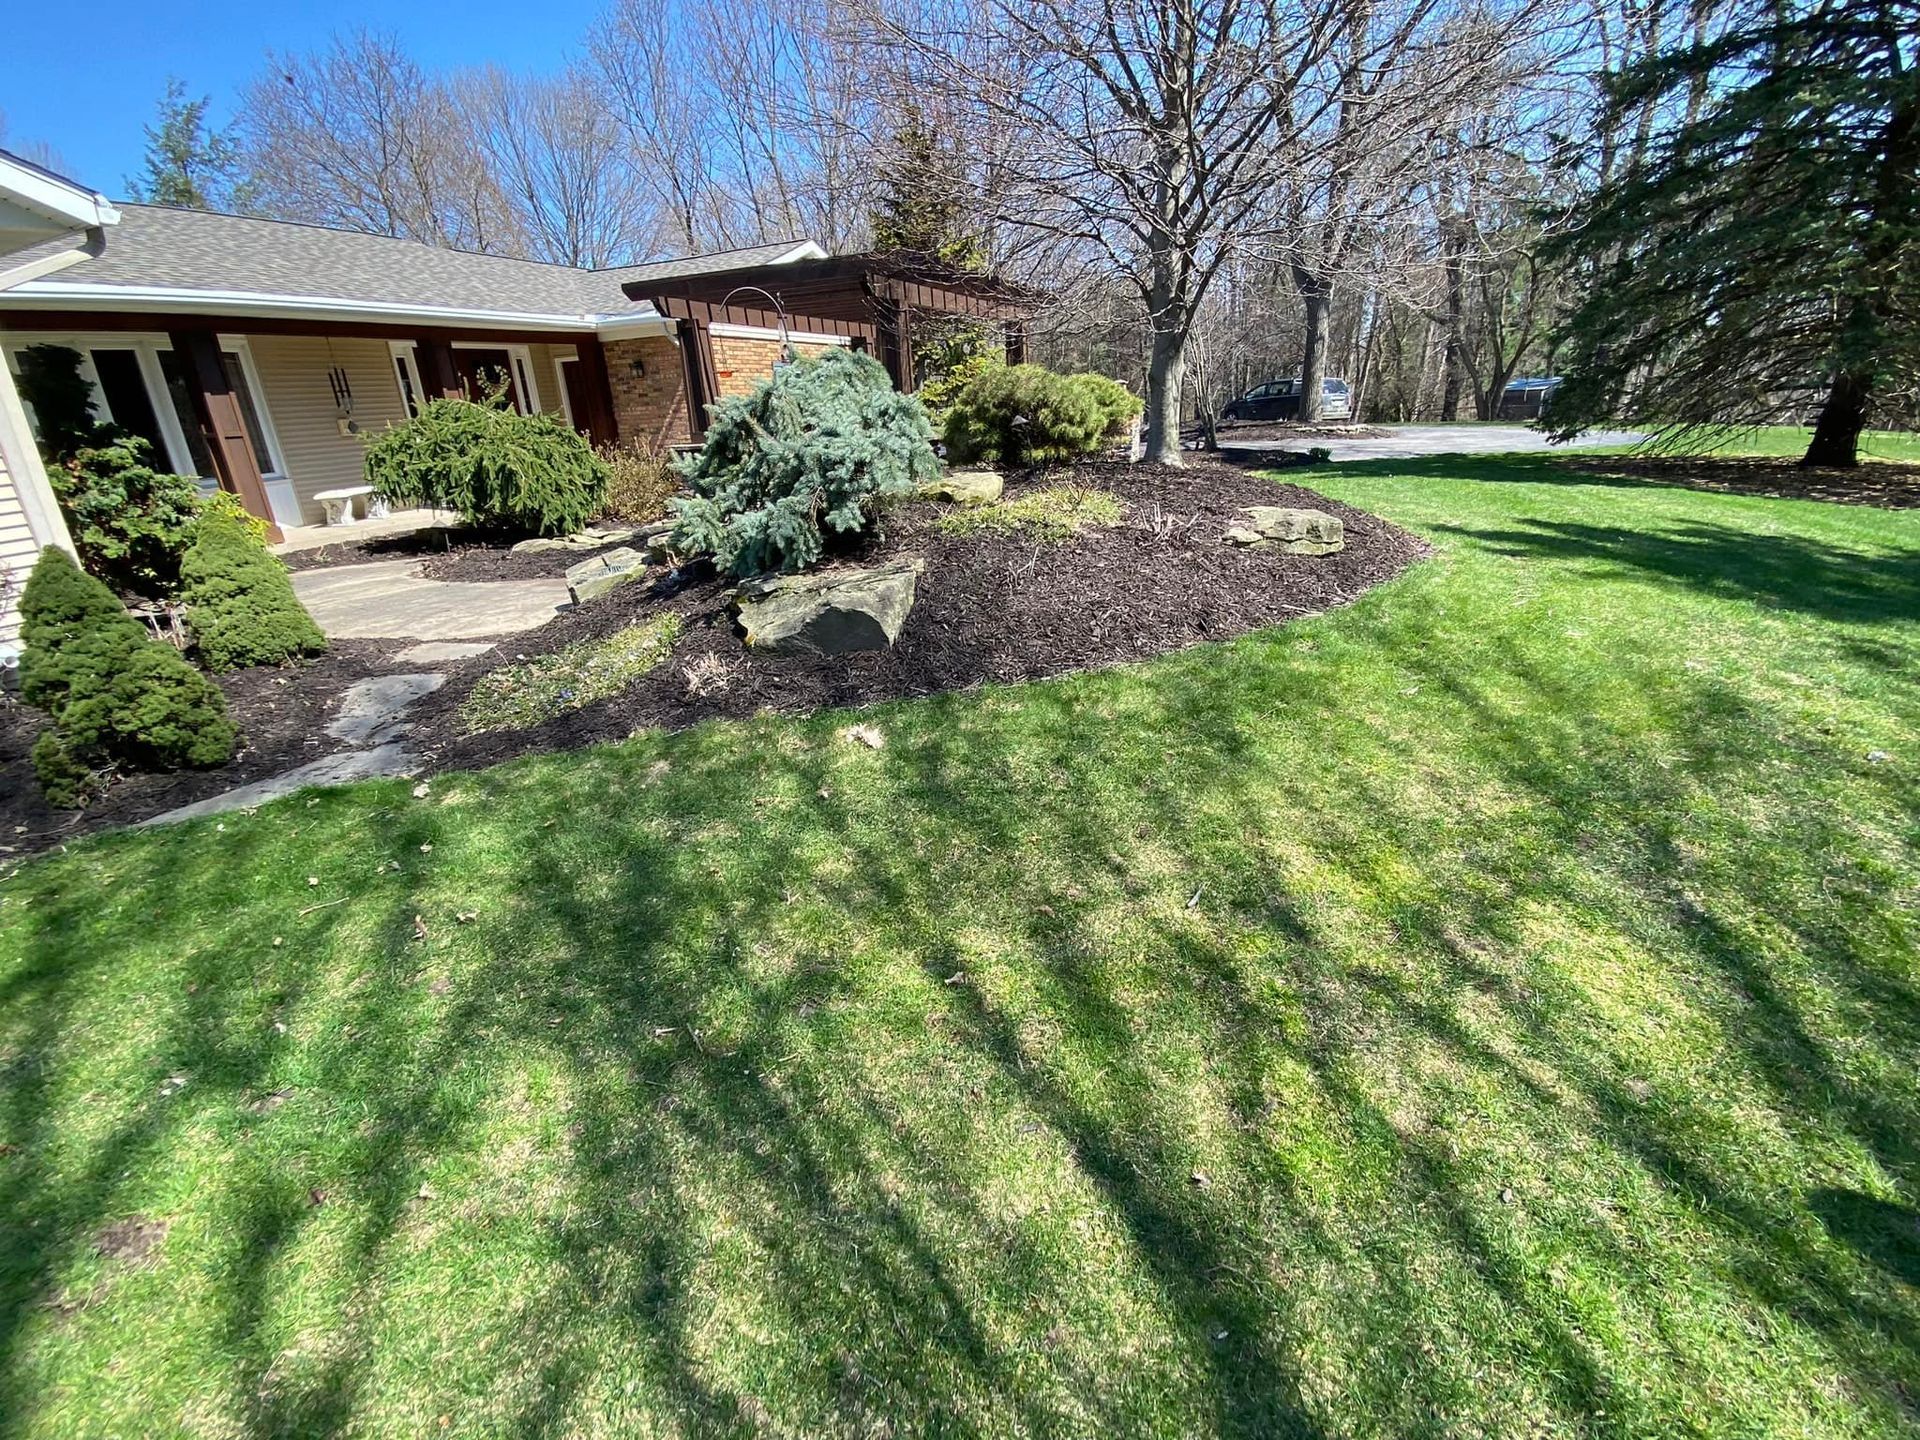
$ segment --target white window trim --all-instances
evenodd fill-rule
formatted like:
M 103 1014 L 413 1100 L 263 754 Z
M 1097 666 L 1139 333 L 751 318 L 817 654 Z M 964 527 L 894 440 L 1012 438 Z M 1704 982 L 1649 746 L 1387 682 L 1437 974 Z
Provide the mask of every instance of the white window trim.
M 411 417 L 417 412 L 415 407 L 426 404 L 426 394 L 418 368 L 415 342 L 395 340 L 389 342 L 390 353 L 397 367 L 403 367 L 414 397 L 414 406 L 409 405 L 406 387 L 401 384 L 399 377 L 400 368 L 392 370 L 403 413 Z
M 507 352 L 516 372 L 516 388 L 522 392 L 523 414 L 539 414 L 542 408 L 529 345 L 476 340 L 451 342 L 451 348 L 474 350 L 502 350 Z
M 553 362 L 557 391 L 561 412 L 569 425 L 579 428 L 572 410 L 569 389 L 566 383 L 565 365 L 580 363 L 576 353 L 571 355 L 554 355 Z
M 91 352 L 96 348 L 133 350 L 166 450 L 165 462 L 174 471 L 218 488 L 217 477 L 199 476 L 160 364 L 160 354 L 174 350 L 170 337 L 163 333 L 106 331 L 102 332 L 10 332 L 1 348 L 10 375 L 18 375 L 18 351 L 36 344 L 54 344 L 77 350 L 82 356 L 81 372 L 91 385 L 97 413 L 111 420 L 111 410 L 94 369 Z M 237 357 L 268 454 L 257 457 L 275 521 L 283 525 L 301 523 L 291 477 L 284 468 L 285 455 L 246 336 L 217 334 L 214 339 L 220 350 Z

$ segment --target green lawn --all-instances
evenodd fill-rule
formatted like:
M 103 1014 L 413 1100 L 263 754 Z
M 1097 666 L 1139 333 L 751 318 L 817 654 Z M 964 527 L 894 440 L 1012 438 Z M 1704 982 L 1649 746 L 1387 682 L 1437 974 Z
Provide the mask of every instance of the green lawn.
M 178 829 L 103 837 L 0 882 L 0 1435 L 765 1436 L 1900 1435 L 1920 1427 L 1920 515 L 1571 479 L 1543 460 L 1467 459 L 1315 471 L 1316 484 L 1431 536 L 1439 555 L 1337 615 L 1117 672 L 870 711 L 884 749 L 843 737 L 848 715 L 726 726 L 434 780 L 367 784 Z M 102 1257 L 102 1228 L 141 1219 L 169 1227 L 141 1260 Z

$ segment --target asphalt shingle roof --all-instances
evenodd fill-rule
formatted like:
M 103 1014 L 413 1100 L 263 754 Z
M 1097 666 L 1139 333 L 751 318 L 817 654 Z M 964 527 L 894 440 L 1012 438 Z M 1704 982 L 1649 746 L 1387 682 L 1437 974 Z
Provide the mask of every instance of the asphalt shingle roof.
M 115 287 L 158 287 L 327 298 L 369 304 L 554 315 L 648 315 L 652 306 L 627 299 L 621 283 L 650 278 L 662 279 L 776 261 L 806 242 L 789 241 L 633 266 L 590 270 L 438 248 L 413 241 L 296 223 L 124 203 L 119 224 L 105 231 L 105 252 L 47 277 L 60 282 Z

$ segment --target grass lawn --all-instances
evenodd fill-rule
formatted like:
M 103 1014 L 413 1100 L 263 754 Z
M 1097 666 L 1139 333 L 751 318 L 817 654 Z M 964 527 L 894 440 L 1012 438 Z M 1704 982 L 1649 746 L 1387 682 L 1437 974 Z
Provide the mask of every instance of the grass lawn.
M 883 749 L 844 736 L 848 715 L 722 726 L 432 781 L 373 783 L 175 829 L 103 837 L 0 882 L 0 1435 L 1522 1436 L 1894 1436 L 1920 1428 L 1920 515 L 1572 479 L 1545 460 L 1473 457 L 1290 473 L 1429 535 L 1439 555 L 1339 614 L 1121 671 L 868 711 Z

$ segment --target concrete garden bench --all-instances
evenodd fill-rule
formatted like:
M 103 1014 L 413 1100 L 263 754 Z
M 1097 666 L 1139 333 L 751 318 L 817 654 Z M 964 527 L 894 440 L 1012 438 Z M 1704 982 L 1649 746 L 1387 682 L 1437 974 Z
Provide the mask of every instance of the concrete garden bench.
M 374 498 L 374 488 L 370 484 L 316 492 L 312 498 L 322 504 L 325 510 L 325 524 L 329 526 L 345 526 L 357 523 L 353 508 L 353 500 L 358 497 L 365 497 L 364 519 L 379 518 L 387 513 L 385 504 Z

